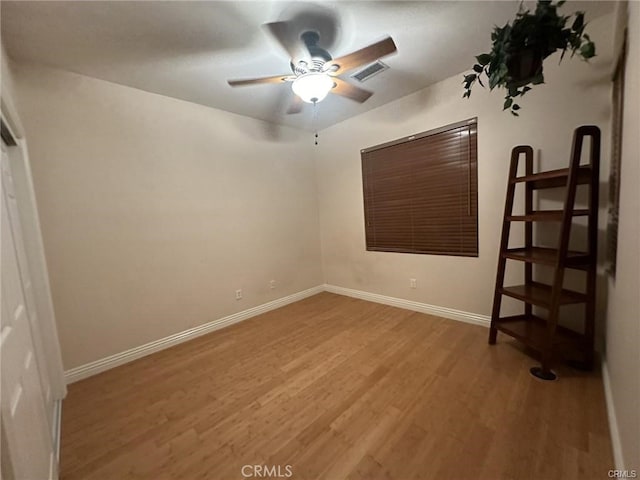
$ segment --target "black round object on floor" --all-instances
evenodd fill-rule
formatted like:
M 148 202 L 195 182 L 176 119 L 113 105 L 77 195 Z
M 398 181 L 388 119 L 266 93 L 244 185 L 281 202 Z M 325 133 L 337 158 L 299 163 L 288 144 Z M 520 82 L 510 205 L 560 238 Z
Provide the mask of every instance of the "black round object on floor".
M 533 367 L 530 369 L 530 373 L 534 376 L 543 380 L 550 381 L 555 380 L 557 377 L 552 371 L 544 372 L 542 368 L 543 367 Z

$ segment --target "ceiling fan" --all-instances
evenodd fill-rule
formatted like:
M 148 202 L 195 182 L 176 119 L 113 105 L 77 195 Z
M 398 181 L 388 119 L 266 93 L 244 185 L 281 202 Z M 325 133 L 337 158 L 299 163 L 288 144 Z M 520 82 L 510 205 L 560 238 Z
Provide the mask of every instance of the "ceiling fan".
M 314 104 L 321 101 L 331 92 L 361 103 L 367 100 L 373 92 L 354 86 L 337 76 L 358 67 L 369 64 L 396 51 L 396 46 L 392 38 L 388 37 L 361 49 L 335 59 L 324 49 L 318 45 L 321 36 L 315 31 L 306 31 L 298 38 L 292 36 L 288 22 L 274 22 L 263 25 L 276 39 L 290 57 L 290 66 L 293 74 L 289 74 L 249 79 L 229 80 L 228 84 L 233 87 L 262 84 L 292 83 L 292 89 L 295 94 L 293 102 L 286 112 L 290 114 L 302 111 L 303 101 Z

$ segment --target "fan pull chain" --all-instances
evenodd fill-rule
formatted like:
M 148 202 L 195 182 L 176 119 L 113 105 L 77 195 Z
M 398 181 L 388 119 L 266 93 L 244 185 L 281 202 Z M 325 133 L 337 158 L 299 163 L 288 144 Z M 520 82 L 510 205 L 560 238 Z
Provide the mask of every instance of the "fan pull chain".
M 318 144 L 318 140 L 317 123 L 317 119 L 318 109 L 317 102 L 313 102 L 313 108 L 312 125 L 314 128 L 314 134 L 315 138 L 314 142 L 317 147 Z

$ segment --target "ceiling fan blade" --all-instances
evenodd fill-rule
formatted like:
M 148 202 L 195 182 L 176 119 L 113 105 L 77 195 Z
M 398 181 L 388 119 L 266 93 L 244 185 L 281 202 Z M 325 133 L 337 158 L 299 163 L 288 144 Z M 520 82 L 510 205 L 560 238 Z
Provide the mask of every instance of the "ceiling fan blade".
M 351 84 L 339 78 L 335 77 L 333 79 L 335 86 L 330 92 L 347 98 L 363 104 L 366 100 L 374 93 Z
M 398 50 L 391 36 L 387 38 L 344 56 L 329 61 L 325 66 L 325 70 L 331 72 L 332 68 L 335 74 L 339 73 L 343 73 L 347 71 L 373 62 Z
M 299 60 L 304 59 L 308 61 L 309 53 L 302 41 L 292 32 L 288 22 L 279 22 L 267 23 L 263 25 L 278 42 L 287 53 L 294 64 Z
M 230 86 L 234 87 L 251 85 L 258 84 L 269 84 L 280 83 L 288 81 L 295 78 L 285 73 L 284 75 L 265 77 L 249 79 L 229 80 L 227 82 Z
M 296 114 L 301 112 L 303 107 L 303 102 L 301 98 L 297 95 L 293 94 L 291 99 L 290 104 L 286 112 L 288 114 Z

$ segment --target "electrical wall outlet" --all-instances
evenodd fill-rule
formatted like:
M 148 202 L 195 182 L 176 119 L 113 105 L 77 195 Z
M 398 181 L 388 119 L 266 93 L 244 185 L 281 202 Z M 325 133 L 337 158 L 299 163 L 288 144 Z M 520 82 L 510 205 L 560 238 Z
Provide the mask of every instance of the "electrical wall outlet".
M 417 288 L 417 280 L 414 278 L 410 278 L 410 288 L 414 289 Z
M 235 296 L 236 300 L 239 300 L 243 298 L 242 294 L 242 290 L 241 289 L 237 289 L 235 292 Z
M 275 289 L 276 287 L 276 281 L 274 280 L 270 280 L 269 284 L 269 288 L 271 289 Z

